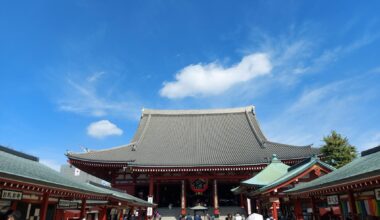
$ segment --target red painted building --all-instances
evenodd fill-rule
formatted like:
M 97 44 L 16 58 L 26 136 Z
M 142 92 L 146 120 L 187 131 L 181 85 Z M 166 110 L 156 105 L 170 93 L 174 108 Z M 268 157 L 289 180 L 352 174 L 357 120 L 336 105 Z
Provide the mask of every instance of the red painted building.
M 144 198 L 153 197 L 155 202 L 160 206 L 170 205 L 182 207 L 182 214 L 186 214 L 186 207 L 201 203 L 214 208 L 214 214 L 219 215 L 219 205 L 243 205 L 243 199 L 233 195 L 230 189 L 239 184 L 243 180 L 250 178 L 268 165 L 272 154 L 277 154 L 279 159 L 290 166 L 314 154 L 319 154 L 319 149 L 308 146 L 296 146 L 273 142 L 266 138 L 260 128 L 253 106 L 243 107 L 244 108 L 200 110 L 154 110 L 146 109 L 142 111 L 142 115 L 136 132 L 129 144 L 112 148 L 84 153 L 68 153 L 69 163 L 93 175 L 111 182 L 112 186 L 124 190 L 128 193 Z
M 149 209 L 153 204 L 127 194 L 118 190 L 92 183 L 84 183 L 73 180 L 64 176 L 58 172 L 40 163 L 38 158 L 33 156 L 4 147 L 0 146 L 0 219 L 6 218 L 8 213 L 12 211 L 19 213 L 19 219 L 61 220 L 76 219 L 84 219 L 82 218 L 105 220 L 107 219 L 107 210 L 116 209 L 121 217 L 121 213 L 125 210 Z

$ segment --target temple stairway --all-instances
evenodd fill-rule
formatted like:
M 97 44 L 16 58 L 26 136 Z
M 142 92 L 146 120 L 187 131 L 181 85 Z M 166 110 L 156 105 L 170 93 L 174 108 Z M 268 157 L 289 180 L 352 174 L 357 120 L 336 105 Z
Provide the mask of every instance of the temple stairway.
M 180 214 L 181 209 L 178 207 L 173 207 L 172 209 L 166 208 L 158 208 L 158 210 L 161 216 L 161 220 L 178 220 L 178 218 Z M 229 213 L 233 215 L 238 212 L 242 214 L 246 215 L 245 210 L 237 206 L 222 206 L 224 207 L 220 207 L 220 215 L 219 219 L 224 220 Z M 205 214 L 209 213 L 207 214 L 213 215 L 213 210 L 212 208 L 205 212 Z M 190 213 L 192 216 L 194 212 L 188 208 L 186 213 Z M 203 215 L 201 219 L 206 220 L 204 216 Z M 198 213 L 196 214 L 200 213 L 202 212 L 196 212 Z

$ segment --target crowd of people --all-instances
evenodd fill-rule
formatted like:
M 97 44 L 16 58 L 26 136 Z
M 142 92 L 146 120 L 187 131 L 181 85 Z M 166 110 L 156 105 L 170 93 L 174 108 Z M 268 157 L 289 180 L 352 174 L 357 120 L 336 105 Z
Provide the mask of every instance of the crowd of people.
M 0 216 L 0 220 L 20 220 L 21 216 L 21 215 L 20 211 L 16 210 L 6 210 L 3 214 L 1 211 Z

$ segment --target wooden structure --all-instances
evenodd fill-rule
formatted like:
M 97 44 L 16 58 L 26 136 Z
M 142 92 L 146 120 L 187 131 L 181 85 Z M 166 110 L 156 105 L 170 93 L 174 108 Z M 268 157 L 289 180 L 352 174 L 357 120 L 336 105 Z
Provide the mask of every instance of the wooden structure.
M 215 215 L 219 216 L 219 205 L 235 205 L 242 202 L 231 193 L 229 189 L 241 181 L 251 177 L 266 167 L 272 154 L 276 153 L 281 161 L 289 165 L 296 164 L 313 154 L 319 154 L 319 149 L 308 146 L 295 146 L 273 142 L 268 140 L 261 131 L 253 106 L 243 107 L 244 108 L 200 110 L 156 110 L 144 109 L 136 133 L 129 144 L 113 148 L 83 153 L 68 153 L 67 156 L 71 164 L 88 173 L 111 182 L 112 186 L 145 199 L 149 198 L 161 206 L 173 205 L 182 207 L 182 215 L 186 215 L 186 207 L 201 203 L 208 206 L 212 205 Z
M 21 219 L 38 219 L 42 220 L 49 219 L 62 219 L 65 215 L 65 210 L 77 210 L 78 216 L 81 220 L 86 216 L 86 212 L 89 206 L 87 201 L 99 201 L 91 205 L 100 212 L 99 220 L 106 220 L 106 212 L 108 207 L 115 207 L 120 210 L 125 209 L 130 207 L 136 209 L 145 209 L 154 205 L 115 189 L 90 183 L 81 183 L 65 177 L 56 171 L 40 163 L 38 158 L 7 148 L 0 146 L 0 207 L 2 210 L 9 209 L 21 211 Z
M 279 214 L 284 218 L 292 218 L 295 210 L 299 209 L 300 202 L 297 200 L 294 204 L 284 192 L 284 191 L 294 187 L 300 183 L 309 182 L 336 169 L 331 166 L 319 160 L 318 156 L 312 156 L 293 166 L 289 166 L 283 163 L 274 154 L 271 163 L 263 170 L 255 176 L 250 179 L 246 180 L 241 183 L 241 189 L 234 188 L 234 191 L 244 192 L 251 200 L 254 205 L 253 211 L 264 215 L 265 216 L 272 216 L 275 220 L 279 219 Z
M 303 199 L 312 203 L 317 218 L 323 215 L 334 215 L 339 218 L 348 219 L 357 219 L 380 218 L 380 146 L 361 152 L 361 156 L 348 164 L 330 173 L 315 180 L 286 191 L 288 195 L 295 200 Z M 298 215 L 297 219 L 303 219 L 303 210 L 298 210 Z

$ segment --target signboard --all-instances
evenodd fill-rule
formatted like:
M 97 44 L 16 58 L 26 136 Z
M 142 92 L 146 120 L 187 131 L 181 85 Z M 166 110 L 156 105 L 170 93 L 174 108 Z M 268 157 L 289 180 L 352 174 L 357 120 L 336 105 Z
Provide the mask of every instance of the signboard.
M 2 190 L 1 193 L 1 197 L 2 199 L 17 200 L 21 200 L 22 198 L 22 194 L 23 196 L 22 192 L 16 191 L 6 190 Z
M 57 209 L 78 209 L 78 204 L 77 202 L 68 200 L 60 199 L 57 205 Z
M 327 201 L 328 205 L 337 205 L 339 204 L 339 200 L 338 195 L 334 195 L 330 196 L 327 196 Z
M 249 216 L 251 213 L 251 199 L 249 198 L 247 198 L 247 212 Z
M 148 207 L 147 210 L 147 216 L 149 216 L 149 217 L 153 215 L 153 211 L 152 207 Z M 148 202 L 153 204 L 153 196 L 148 196 Z
M 375 189 L 375 194 L 376 200 L 380 200 L 380 189 Z

